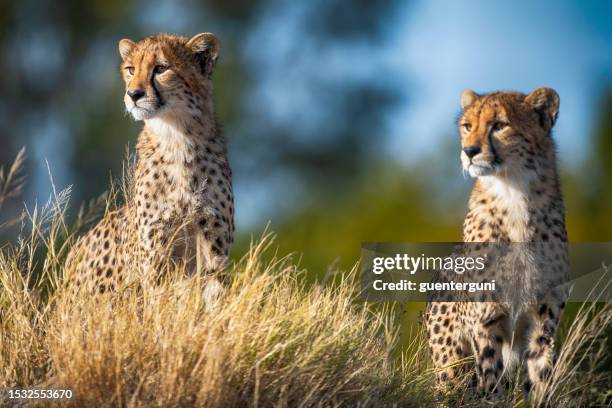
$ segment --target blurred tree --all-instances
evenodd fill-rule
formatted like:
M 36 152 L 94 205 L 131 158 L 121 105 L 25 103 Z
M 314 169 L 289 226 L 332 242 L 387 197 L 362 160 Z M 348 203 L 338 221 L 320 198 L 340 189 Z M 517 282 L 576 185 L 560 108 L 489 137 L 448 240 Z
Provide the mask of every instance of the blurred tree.
M 596 227 L 596 235 L 591 239 L 606 240 L 612 240 L 612 131 L 612 89 L 605 93 L 600 114 L 600 123 L 594 146 L 594 158 L 597 168 L 595 172 L 596 181 L 590 193 L 590 201 L 594 204 L 592 210 L 586 213 L 594 213 L 598 215 L 597 219 L 593 223 L 593 227 Z
M 571 206 L 568 213 L 570 239 L 574 241 L 610 241 L 612 237 L 612 132 L 612 90 L 608 90 L 602 94 L 599 117 L 593 142 L 593 148 L 589 157 L 582 168 L 580 174 L 573 178 L 575 186 L 571 186 Z
M 297 252 L 303 266 L 310 270 L 312 278 L 322 278 L 330 269 L 349 270 L 359 260 L 362 242 L 445 242 L 461 240 L 461 226 L 463 214 L 457 210 L 457 202 L 465 207 L 465 191 L 445 198 L 451 200 L 444 205 L 436 205 L 442 195 L 436 193 L 430 182 L 430 174 L 422 172 L 420 180 L 414 177 L 415 172 L 395 164 L 380 162 L 373 163 L 373 170 L 367 175 L 359 179 L 351 191 L 342 196 L 328 195 L 298 212 L 288 219 L 271 222 L 271 229 L 277 233 L 279 238 L 277 242 L 281 254 Z M 232 252 L 238 257 L 245 251 L 247 242 L 243 238 Z M 466 190 L 471 183 L 465 183 Z M 461 175 L 456 175 L 458 181 Z

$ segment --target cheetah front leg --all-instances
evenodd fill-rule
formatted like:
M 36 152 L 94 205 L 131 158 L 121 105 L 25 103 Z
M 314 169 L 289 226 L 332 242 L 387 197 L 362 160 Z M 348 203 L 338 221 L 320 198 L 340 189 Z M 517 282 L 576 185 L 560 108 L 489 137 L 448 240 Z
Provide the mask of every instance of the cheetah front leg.
M 214 217 L 209 219 L 203 217 L 198 224 L 199 228 L 196 232 L 196 257 L 195 270 L 204 275 L 208 275 L 204 293 L 207 309 L 211 310 L 217 306 L 218 302 L 225 290 L 223 283 L 223 276 L 217 273 L 225 269 L 227 265 L 230 240 L 226 235 L 222 227 L 222 220 Z
M 424 322 L 430 350 L 430 353 L 436 373 L 436 379 L 437 385 L 441 392 L 445 392 L 449 385 L 450 381 L 456 377 L 461 371 L 461 367 L 459 367 L 459 362 L 468 356 L 469 348 L 469 344 L 462 339 L 460 335 L 460 327 L 458 319 L 458 307 L 456 302 L 429 302 L 427 306 Z
M 230 223 L 230 218 L 222 210 L 219 204 L 210 199 L 210 195 L 218 196 L 218 192 L 209 189 L 208 180 L 205 180 L 199 188 L 199 194 L 194 195 L 191 207 L 193 213 L 193 217 L 196 221 L 195 230 L 195 248 L 196 262 L 195 269 L 197 273 L 205 274 L 211 274 L 225 269 L 227 265 L 230 246 L 232 242 Z M 226 204 L 223 204 L 225 210 Z
M 483 314 L 483 318 L 473 325 L 472 340 L 472 346 L 475 358 L 475 363 L 479 389 L 488 395 L 492 396 L 496 399 L 502 398 L 505 394 L 507 383 L 504 373 L 504 364 L 502 351 L 504 340 L 507 335 L 506 324 L 507 326 L 507 316 L 494 305 L 489 313 Z M 486 303 L 480 305 L 486 308 L 488 307 Z
M 156 277 L 163 272 L 160 268 L 167 264 L 165 261 L 171 256 L 173 248 L 181 241 L 181 225 L 173 220 L 180 219 L 173 209 L 161 207 L 158 213 L 147 212 L 148 208 L 145 204 L 137 208 L 136 218 L 137 234 L 137 246 L 138 250 L 137 265 L 143 276 L 152 277 Z
M 159 221 L 155 222 L 150 220 L 144 220 L 140 219 L 138 229 L 138 261 L 139 269 L 144 276 L 151 276 L 155 275 L 154 270 L 159 259 L 161 243 L 164 237 L 162 235 L 163 229 L 161 226 Z
M 551 301 L 532 308 L 529 313 L 530 321 L 530 330 L 524 357 L 525 377 L 523 386 L 524 388 L 525 400 L 529 399 L 531 392 L 537 398 L 541 397 L 548 379 L 552 371 L 555 358 L 554 345 L 554 340 L 556 332 L 563 310 L 565 303 L 558 304 Z
M 229 245 L 227 240 L 222 231 L 217 228 L 207 228 L 206 225 L 210 223 L 216 226 L 220 222 L 213 220 L 208 220 L 204 219 L 199 222 L 201 227 L 196 233 L 196 264 L 195 269 L 200 273 L 206 275 L 214 273 L 223 270 L 227 266 L 228 258 L 228 249 Z M 205 226 L 201 225 L 205 222 Z

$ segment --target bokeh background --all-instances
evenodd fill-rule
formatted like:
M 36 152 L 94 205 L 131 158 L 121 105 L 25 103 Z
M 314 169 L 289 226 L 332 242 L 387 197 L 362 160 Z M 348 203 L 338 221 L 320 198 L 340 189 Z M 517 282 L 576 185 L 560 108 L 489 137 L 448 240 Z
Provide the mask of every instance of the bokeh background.
M 100 195 L 107 188 L 110 176 L 120 176 L 126 145 L 134 146 L 140 126 L 124 114 L 117 42 L 124 37 L 135 39 L 162 31 L 190 36 L 206 30 L 216 33 L 223 47 L 214 77 L 216 106 L 230 142 L 230 157 L 235 176 L 238 240 L 232 255 L 241 256 L 251 236 L 259 236 L 269 221 L 281 253 L 297 252 L 313 277 L 324 275 L 330 269 L 351 267 L 358 260 L 362 241 L 459 241 L 471 181 L 461 176 L 458 135 L 454 127 L 462 89 L 471 88 L 479 92 L 508 89 L 526 92 L 540 86 L 554 87 L 561 96 L 561 112 L 554 134 L 558 143 L 567 206 L 570 238 L 574 241 L 611 241 L 612 237 L 612 7 L 609 1 L 471 1 L 455 2 L 421 1 L 316 0 L 306 1 L 246 0 L 239 1 L 107 0 L 77 1 L 26 0 L 9 2 L 0 2 L 0 164 L 9 164 L 22 146 L 27 146 L 27 191 L 1 209 L 0 222 L 11 218 L 26 205 L 45 202 L 51 192 L 46 160 L 59 189 L 72 185 L 71 213 L 75 215 L 80 203 Z

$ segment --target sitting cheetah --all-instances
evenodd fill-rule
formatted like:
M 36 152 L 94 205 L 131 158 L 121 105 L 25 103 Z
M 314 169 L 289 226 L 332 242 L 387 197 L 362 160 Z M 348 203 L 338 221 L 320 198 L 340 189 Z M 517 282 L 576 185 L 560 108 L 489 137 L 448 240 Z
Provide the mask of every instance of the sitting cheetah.
M 456 374 L 457 361 L 473 355 L 479 389 L 496 399 L 504 395 L 507 384 L 504 374 L 522 359 L 525 369 L 524 391 L 527 399 L 531 390 L 539 392 L 552 369 L 554 357 L 554 337 L 567 297 L 566 283 L 568 270 L 567 239 L 564 216 L 564 208 L 556 164 L 555 149 L 551 131 L 558 115 L 559 97 L 553 89 L 540 88 L 527 95 L 511 92 L 498 92 L 480 95 L 468 90 L 461 97 L 462 114 L 458 122 L 462 146 L 461 159 L 464 170 L 476 179 L 469 202 L 469 210 L 464 223 L 464 247 L 471 247 L 476 251 L 487 245 L 469 243 L 498 243 L 514 254 L 505 256 L 505 262 L 495 262 L 495 276 L 505 283 L 510 294 L 505 301 L 462 301 L 451 297 L 430 299 L 425 313 L 425 325 L 439 385 L 443 388 Z M 467 273 L 462 279 L 477 281 L 483 277 Z
M 220 50 L 217 39 L 211 33 L 202 33 L 190 38 L 161 34 L 136 42 L 126 39 L 120 40 L 121 70 L 126 86 L 124 101 L 127 110 L 135 120 L 141 120 L 145 123 L 137 144 L 137 160 L 135 172 L 135 196 L 122 208 L 109 214 L 94 228 L 78 240 L 68 257 L 67 268 L 78 284 L 86 282 L 102 293 L 112 288 L 124 279 L 127 271 L 137 269 L 146 271 L 153 267 L 163 245 L 169 242 L 173 254 L 188 260 L 190 271 L 205 272 L 217 271 L 224 268 L 233 239 L 234 225 L 234 209 L 230 166 L 228 162 L 226 142 L 216 118 L 213 106 L 211 75 Z

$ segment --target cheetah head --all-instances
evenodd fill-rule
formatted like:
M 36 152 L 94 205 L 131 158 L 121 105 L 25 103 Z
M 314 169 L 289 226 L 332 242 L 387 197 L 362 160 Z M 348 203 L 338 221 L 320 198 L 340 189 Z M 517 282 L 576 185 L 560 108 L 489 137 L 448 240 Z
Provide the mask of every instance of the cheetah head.
M 551 130 L 557 118 L 559 106 L 559 95 L 551 88 L 539 88 L 527 95 L 514 92 L 495 92 L 481 96 L 470 90 L 464 91 L 461 98 L 462 113 L 458 122 L 462 148 L 461 159 L 464 170 L 474 177 L 508 174 L 516 174 L 523 175 L 527 172 L 534 174 L 538 172 L 539 158 L 555 153 L 551 134 Z
M 161 115 L 175 115 L 192 111 L 196 104 L 207 103 L 200 98 L 209 94 L 212 88 L 210 79 L 219 51 L 219 43 L 212 33 L 201 33 L 190 39 L 184 37 L 161 34 L 143 39 L 137 42 L 123 38 L 118 45 L 122 61 L 121 70 L 126 87 L 124 102 L 127 110 L 135 120 L 145 120 Z

